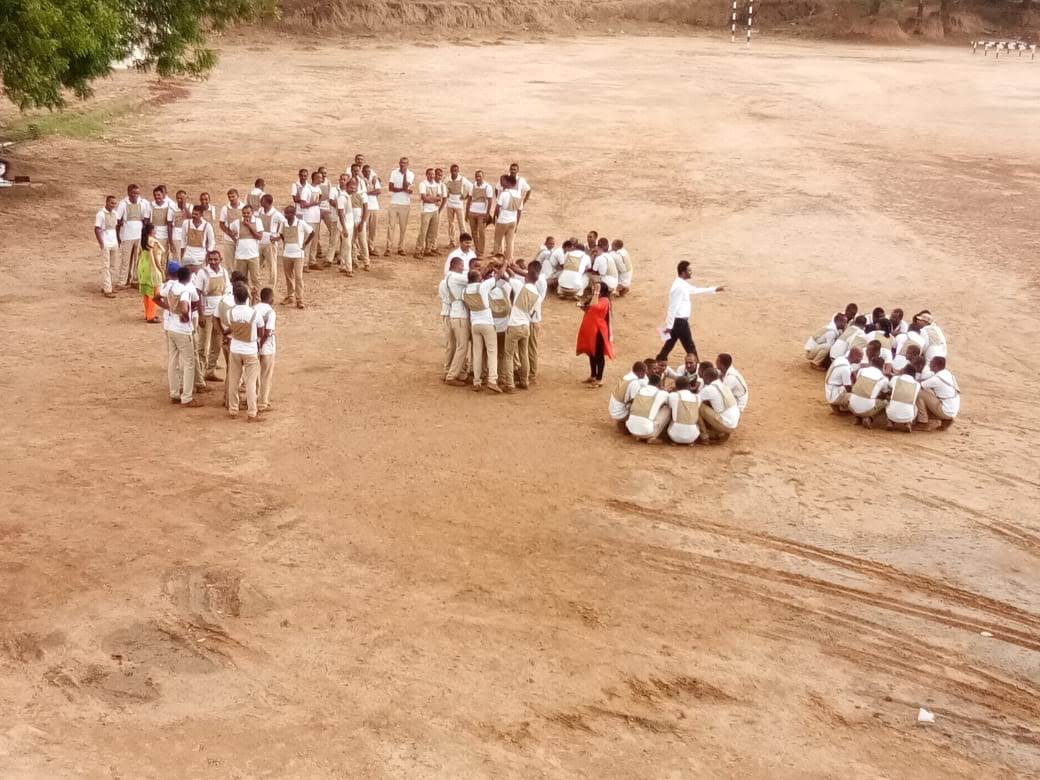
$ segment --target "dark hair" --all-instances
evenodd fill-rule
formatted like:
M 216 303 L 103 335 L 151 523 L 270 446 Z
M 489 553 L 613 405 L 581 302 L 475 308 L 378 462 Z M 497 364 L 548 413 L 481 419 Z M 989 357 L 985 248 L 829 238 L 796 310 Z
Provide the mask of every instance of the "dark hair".
M 601 282 L 600 285 L 599 295 L 603 298 L 608 298 L 610 294 L 610 290 L 608 285 L 605 282 Z
M 260 292 L 260 297 L 261 301 L 267 303 L 273 300 L 274 292 L 272 288 L 268 287 L 264 287 Z
M 731 367 L 733 361 L 731 355 L 727 353 L 720 353 L 717 357 L 717 362 L 723 364 L 727 369 Z
M 459 235 L 459 241 L 468 241 L 472 240 L 472 236 L 468 233 L 464 232 Z
M 854 324 L 864 329 L 867 323 L 865 315 L 857 315 L 854 320 Z
M 181 266 L 178 271 L 177 278 L 178 282 L 182 283 L 186 283 L 190 281 L 192 273 L 190 269 L 186 266 Z
M 870 362 L 870 366 L 879 369 L 883 369 L 885 364 L 884 358 L 878 355 L 871 358 Z
M 649 385 L 656 387 L 660 385 L 661 378 L 660 375 L 654 374 L 649 374 Z
M 934 356 L 930 362 L 933 362 L 940 366 L 940 370 L 945 369 L 946 365 L 946 358 L 942 356 Z
M 679 376 L 675 381 L 675 388 L 677 391 L 687 389 L 690 387 L 690 379 L 686 376 Z
M 677 265 L 677 274 L 681 274 L 685 272 L 689 269 L 690 265 L 689 261 L 680 261 Z
M 249 299 L 249 290 L 246 284 L 239 282 L 233 285 L 233 293 L 236 303 L 243 303 Z
M 534 272 L 540 274 L 542 268 L 542 264 L 538 261 L 531 261 L 527 266 L 528 272 Z
M 700 377 L 707 383 L 705 384 L 713 382 L 719 379 L 719 374 L 716 368 L 712 365 L 709 362 Z
M 140 247 L 147 249 L 148 247 L 147 241 L 154 230 L 154 224 L 147 222 L 142 225 L 142 229 L 140 239 Z
M 645 373 L 647 368 L 645 363 L 642 361 L 638 361 L 633 364 L 632 369 L 632 373 L 639 373 L 641 372 Z
M 230 278 L 233 285 L 238 283 L 242 283 L 247 281 L 247 275 L 239 271 L 231 271 Z

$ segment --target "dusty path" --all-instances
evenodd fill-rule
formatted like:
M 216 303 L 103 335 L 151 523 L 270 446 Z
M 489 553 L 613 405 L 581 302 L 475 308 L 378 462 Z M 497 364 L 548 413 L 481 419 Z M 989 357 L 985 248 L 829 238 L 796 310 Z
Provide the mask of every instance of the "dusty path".
M 264 39 L 234 46 L 213 78 L 174 102 L 159 101 L 104 142 L 44 141 L 25 148 L 46 188 L 0 194 L 3 353 L 0 506 L 0 767 L 4 776 L 627 776 L 1020 776 L 1040 771 L 1040 549 L 1036 315 L 1040 143 L 1034 67 L 943 50 L 761 44 L 750 55 L 710 40 L 631 38 L 505 45 L 317 47 Z M 652 350 L 675 260 L 693 259 L 700 283 L 726 283 L 732 294 L 697 302 L 695 331 L 704 354 L 730 350 L 753 388 L 741 433 L 726 447 L 690 451 L 636 445 L 617 436 L 605 418 L 606 395 L 581 388 L 584 364 L 572 355 L 577 310 L 549 302 L 541 385 L 512 399 L 481 396 L 440 385 L 435 263 L 389 260 L 351 281 L 311 274 L 313 307 L 281 317 L 276 412 L 261 429 L 226 421 L 215 406 L 190 416 L 166 405 L 160 334 L 142 324 L 137 299 L 101 300 L 88 223 L 102 196 L 129 179 L 213 192 L 263 176 L 282 201 L 297 166 L 340 162 L 362 149 L 385 176 L 396 157 L 495 170 L 518 158 L 536 190 L 519 245 L 528 253 L 544 235 L 600 231 L 625 237 L 637 265 L 637 291 L 617 306 L 618 371 Z M 953 367 L 965 392 L 962 420 L 944 436 L 857 431 L 822 408 L 820 381 L 799 359 L 803 336 L 846 300 L 934 310 L 952 341 Z M 267 106 L 257 113 L 241 93 L 264 64 Z M 143 91 L 147 83 L 123 76 L 105 89 Z M 935 727 L 914 725 L 918 705 L 938 714 Z M 364 104 L 348 109 L 344 96 L 360 88 Z M 19 238 L 40 229 L 39 252 Z

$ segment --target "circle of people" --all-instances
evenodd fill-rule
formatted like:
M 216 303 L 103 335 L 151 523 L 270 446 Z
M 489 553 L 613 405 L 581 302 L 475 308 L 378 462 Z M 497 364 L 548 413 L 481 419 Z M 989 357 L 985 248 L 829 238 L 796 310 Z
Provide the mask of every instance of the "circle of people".
M 311 172 L 301 168 L 290 190 L 291 202 L 278 211 L 261 178 L 243 198 L 235 187 L 227 191 L 227 202 L 218 209 L 205 191 L 193 205 L 183 189 L 170 198 L 165 185 L 155 186 L 151 202 L 142 198 L 139 185 L 130 184 L 122 201 L 110 194 L 95 217 L 94 233 L 101 255 L 102 294 L 115 299 L 117 289 L 136 288 L 143 299 L 145 322 L 165 324 L 170 400 L 184 407 L 202 406 L 194 393 L 209 391 L 207 383 L 222 381 L 216 372 L 219 355 L 225 359 L 224 403 L 232 417 L 239 415 L 240 399 L 230 388 L 244 388 L 249 421 L 272 409 L 270 394 L 274 371 L 276 316 L 273 305 L 280 264 L 286 290 L 281 304 L 305 308 L 304 274 L 338 265 L 343 274 L 353 276 L 355 264 L 368 271 L 376 251 L 382 182 L 361 153 L 333 185 L 324 165 Z M 389 202 L 384 256 L 405 255 L 404 243 L 414 195 L 418 190 L 420 219 L 414 257 L 434 256 L 442 213 L 447 217 L 448 244 L 484 254 L 488 227 L 494 225 L 494 251 L 504 266 L 512 263 L 516 231 L 532 190 L 514 162 L 495 188 L 479 169 L 470 182 L 454 163 L 445 177 L 443 168 L 428 168 L 419 185 L 404 156 L 388 178 Z
M 806 357 L 814 368 L 826 371 L 824 386 L 825 400 L 837 415 L 853 414 L 857 424 L 871 429 L 884 420 L 887 428 L 905 431 L 945 429 L 952 425 L 960 409 L 960 390 L 956 379 L 947 366 L 947 343 L 945 335 L 929 310 L 920 311 L 907 321 L 901 308 L 893 309 L 887 316 L 883 307 L 875 307 L 869 315 L 860 315 L 857 304 L 851 303 L 805 342 Z

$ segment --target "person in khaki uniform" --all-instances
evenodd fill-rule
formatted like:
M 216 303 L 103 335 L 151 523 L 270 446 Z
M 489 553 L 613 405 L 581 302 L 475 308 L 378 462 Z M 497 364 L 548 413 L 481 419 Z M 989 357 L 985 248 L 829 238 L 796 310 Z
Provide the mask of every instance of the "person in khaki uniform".
M 309 224 L 298 217 L 296 207 L 290 204 L 284 208 L 284 218 L 281 222 L 277 240 L 282 241 L 282 267 L 286 285 L 286 297 L 282 300 L 283 305 L 294 303 L 299 310 L 304 308 L 304 292 L 303 273 L 306 251 L 310 243 L 315 240 L 315 231 Z
M 477 170 L 474 175 L 474 181 L 468 189 L 466 200 L 466 217 L 477 255 L 481 257 L 485 256 L 486 242 L 486 231 L 489 218 L 489 212 L 494 202 L 494 188 L 490 183 L 484 180 L 483 170 Z
M 277 278 L 277 245 L 274 237 L 280 232 L 280 224 L 283 220 L 281 213 L 273 207 L 273 196 L 265 193 L 260 200 L 260 205 L 257 215 L 261 221 L 263 232 L 260 247 L 260 284 L 275 289 Z
M 435 172 L 433 168 L 427 168 L 425 174 L 425 180 L 420 183 L 419 189 L 421 216 L 421 221 L 415 248 L 415 257 L 433 256 L 435 252 L 438 217 L 443 201 L 441 184 L 435 180 Z
M 137 262 L 143 225 L 151 216 L 150 204 L 140 198 L 140 189 L 138 185 L 132 184 L 127 186 L 127 196 L 117 206 L 117 230 L 120 252 L 120 265 L 118 277 L 118 285 L 123 288 L 128 284 L 137 285 Z
M 363 270 L 369 271 L 370 267 L 367 234 L 368 204 L 367 196 L 359 191 L 360 180 L 356 177 L 351 177 L 346 184 L 346 192 L 349 203 L 350 215 L 353 225 L 351 251 L 356 261 L 360 263 Z
M 449 306 L 449 325 L 450 335 L 449 342 L 453 347 L 452 357 L 444 381 L 450 385 L 464 387 L 468 384 L 464 381 L 465 365 L 470 343 L 470 326 L 468 310 L 464 302 L 465 290 L 469 283 L 468 276 L 463 269 L 463 261 L 461 257 L 455 257 L 450 261 L 449 270 L 445 277 Z
M 270 412 L 273 408 L 270 400 L 270 396 L 273 382 L 276 354 L 276 327 L 277 313 L 273 307 L 274 291 L 269 287 L 265 287 L 260 294 L 260 301 L 255 308 L 259 321 L 258 325 L 261 335 L 258 348 L 260 366 L 258 400 L 258 413 Z
M 197 364 L 203 369 L 205 381 L 215 381 L 219 379 L 215 372 L 222 344 L 223 332 L 219 323 L 218 308 L 221 299 L 231 287 L 231 280 L 227 271 L 223 266 L 220 251 L 212 250 L 206 254 L 206 266 L 196 273 L 193 280 L 202 301 L 202 307 L 199 318 L 196 338 Z
M 183 223 L 191 219 L 192 211 L 192 205 L 185 190 L 177 190 L 175 197 L 175 204 L 173 210 L 173 222 L 171 236 L 171 258 L 180 262 L 185 245 L 184 240 Z M 202 266 L 196 266 L 191 269 L 196 272 Z
M 227 332 L 231 338 L 229 353 L 229 366 L 227 388 L 229 417 L 234 418 L 238 416 L 239 408 L 238 384 L 244 381 L 246 393 L 248 421 L 253 422 L 258 421 L 258 395 L 260 367 L 258 345 L 264 334 L 263 329 L 259 324 L 260 320 L 254 308 L 249 305 L 249 290 L 245 284 L 236 284 L 233 291 L 235 304 L 227 314 Z
M 454 248 L 457 244 L 458 236 L 468 230 L 465 217 L 466 213 L 465 198 L 468 194 L 470 189 L 470 184 L 460 173 L 460 165 L 452 164 L 449 170 L 449 177 L 443 182 L 446 192 L 445 212 L 446 216 L 449 247 Z
M 529 387 L 530 368 L 529 347 L 531 318 L 538 307 L 541 297 L 536 285 L 541 272 L 536 263 L 531 263 L 523 279 L 516 277 L 509 279 L 514 294 L 513 303 L 507 324 L 504 342 L 504 354 L 499 355 L 499 364 L 498 373 L 505 393 L 514 393 L 516 388 L 525 389 Z M 514 362 L 518 357 L 520 365 L 518 381 L 514 382 L 515 371 Z
M 739 405 L 731 390 L 723 383 L 716 368 L 709 363 L 703 363 L 700 373 L 700 378 L 705 383 L 699 394 L 700 402 L 699 415 L 700 431 L 699 440 L 709 443 L 720 443 L 728 439 L 737 427 L 740 415 Z
M 355 235 L 352 205 L 350 195 L 347 189 L 350 179 L 347 174 L 342 174 L 339 179 L 339 184 L 336 204 L 339 238 L 339 261 L 341 265 L 340 271 L 348 276 L 352 276 L 355 258 L 354 250 L 355 242 Z
M 320 166 L 317 171 L 319 179 L 318 184 L 320 218 L 319 233 L 319 245 L 318 254 L 329 263 L 334 263 L 336 258 L 340 251 L 340 245 L 342 238 L 336 211 L 336 205 L 339 194 L 339 189 L 333 186 L 327 177 L 326 166 Z M 327 249 L 320 244 L 321 236 L 320 225 L 324 225 L 328 235 Z
M 480 391 L 482 387 L 482 377 L 486 370 L 487 376 L 486 385 L 488 390 L 495 393 L 502 393 L 498 385 L 497 365 L 498 361 L 497 336 L 490 306 L 490 293 L 498 281 L 498 272 L 490 266 L 485 272 L 482 280 L 480 271 L 473 269 L 468 272 L 468 283 L 463 296 L 463 302 L 469 313 L 471 330 L 473 385 L 474 391 Z
M 362 175 L 366 182 L 367 213 L 366 222 L 369 256 L 376 256 L 376 242 L 378 223 L 378 214 L 380 210 L 379 197 L 382 192 L 382 182 L 378 175 L 372 170 L 370 165 L 364 164 L 362 168 Z
M 167 264 L 167 280 L 155 294 L 154 301 L 167 312 L 164 321 L 167 340 L 168 366 L 168 378 L 171 403 L 189 407 L 202 406 L 193 395 L 195 388 L 195 359 L 193 341 L 191 273 L 187 267 L 181 267 L 174 260 Z
M 390 193 L 390 208 L 387 223 L 387 235 L 386 256 L 390 256 L 394 229 L 396 226 L 397 232 L 397 246 L 396 251 L 398 255 L 406 255 L 403 249 L 405 234 L 409 216 L 414 179 L 414 173 L 408 169 L 409 161 L 407 157 L 402 157 L 399 162 L 399 168 L 389 175 L 388 186 Z
M 117 200 L 114 195 L 107 195 L 104 208 L 96 213 L 94 230 L 96 239 L 101 250 L 102 266 L 102 290 L 105 297 L 110 298 L 116 298 L 113 288 L 113 280 L 119 278 L 120 255 L 117 229 L 118 219 L 116 212 Z
M 507 263 L 511 262 L 513 257 L 514 240 L 520 211 L 523 204 L 522 196 L 517 188 L 516 179 L 510 175 L 504 175 L 502 179 L 502 191 L 498 198 L 495 215 L 494 252 L 498 253 L 503 252 Z

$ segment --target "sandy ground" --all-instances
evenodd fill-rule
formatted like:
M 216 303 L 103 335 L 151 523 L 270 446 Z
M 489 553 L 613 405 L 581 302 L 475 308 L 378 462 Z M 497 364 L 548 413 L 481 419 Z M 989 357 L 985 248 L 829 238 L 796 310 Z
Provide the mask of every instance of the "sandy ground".
M 1040 558 L 1036 218 L 1040 197 L 1040 116 L 1035 65 L 941 50 L 760 43 L 750 53 L 707 39 L 639 38 L 442 46 L 308 45 L 270 38 L 232 44 L 212 80 L 157 99 L 103 142 L 45 140 L 18 150 L 44 187 L 0 193 L 3 357 L 0 375 L 0 772 L 3 776 L 300 777 L 1012 777 L 1040 773 Z M 751 383 L 751 408 L 728 446 L 690 449 L 639 445 L 618 435 L 606 418 L 607 392 L 584 389 L 585 361 L 572 355 L 578 310 L 550 299 L 543 334 L 543 376 L 533 391 L 505 399 L 443 386 L 436 286 L 440 263 L 381 259 L 367 276 L 308 275 L 310 308 L 281 311 L 275 413 L 259 428 L 225 419 L 211 395 L 206 409 L 186 413 L 167 405 L 161 333 L 142 323 L 138 298 L 101 299 L 90 218 L 128 179 L 215 192 L 263 176 L 283 203 L 297 166 L 342 162 L 363 150 L 385 177 L 397 157 L 497 171 L 516 158 L 535 189 L 520 237 L 526 255 L 546 233 L 623 235 L 637 264 L 635 293 L 616 306 L 617 374 L 653 350 L 675 261 L 692 259 L 697 283 L 727 284 L 728 295 L 695 301 L 695 332 L 704 355 L 728 349 Z M 933 310 L 949 336 L 964 399 L 961 419 L 948 433 L 903 435 L 858 429 L 830 415 L 800 349 L 805 336 L 847 301 Z M 151 94 L 146 79 L 122 75 L 102 91 Z M 935 726 L 915 725 L 919 705 L 936 712 Z

